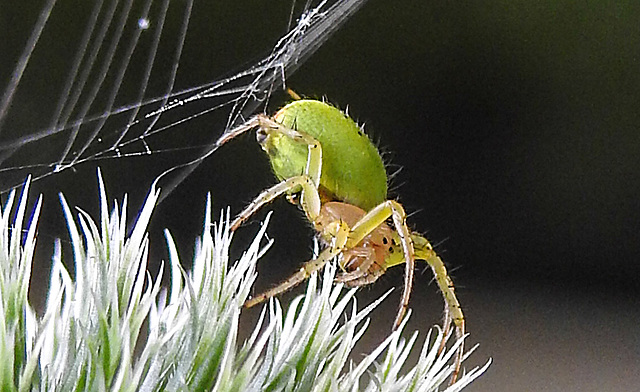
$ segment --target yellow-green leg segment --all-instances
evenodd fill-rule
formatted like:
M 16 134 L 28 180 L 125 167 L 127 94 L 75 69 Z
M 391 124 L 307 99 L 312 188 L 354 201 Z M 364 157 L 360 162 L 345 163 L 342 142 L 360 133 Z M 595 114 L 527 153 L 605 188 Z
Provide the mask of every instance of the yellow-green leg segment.
M 318 258 L 306 262 L 296 273 L 280 284 L 256 296 L 251 298 L 245 302 L 245 307 L 251 307 L 260 303 L 268 299 L 291 289 L 310 277 L 311 274 L 319 270 L 329 261 L 341 253 L 344 248 L 348 238 L 349 228 L 343 221 L 335 221 L 330 230 L 333 240 L 327 249 L 321 252 Z
M 443 262 L 433 249 L 431 245 L 426 238 L 414 233 L 412 236 L 414 242 L 417 259 L 425 261 L 430 267 L 434 275 L 435 280 L 443 296 L 445 303 L 444 321 L 443 325 L 445 336 L 449 334 L 451 322 L 455 325 L 456 338 L 461 339 L 465 333 L 465 319 L 459 302 L 455 293 L 455 289 L 452 281 Z M 455 361 L 456 367 L 452 376 L 452 383 L 455 381 L 460 370 L 462 360 L 464 353 L 464 344 L 460 344 Z M 442 351 L 446 342 L 446 337 L 441 344 L 440 351 Z
M 394 223 L 403 250 L 405 265 L 404 289 L 400 306 L 394 322 L 394 329 L 399 326 L 408 308 L 414 275 L 414 264 L 415 262 L 414 249 L 409 229 L 406 224 L 406 214 L 402 206 L 398 202 L 391 200 L 387 200 L 371 210 L 358 222 L 353 227 L 347 243 L 347 247 L 354 247 L 369 234 L 391 217 Z

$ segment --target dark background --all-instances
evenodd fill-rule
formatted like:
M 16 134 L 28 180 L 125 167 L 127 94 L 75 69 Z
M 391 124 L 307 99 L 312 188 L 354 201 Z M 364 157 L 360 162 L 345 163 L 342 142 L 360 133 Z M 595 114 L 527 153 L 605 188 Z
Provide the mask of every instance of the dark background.
M 370 1 L 286 81 L 299 94 L 326 98 L 362 122 L 392 163 L 404 169 L 394 178 L 392 194 L 411 212 L 412 227 L 427 234 L 450 269 L 468 322 L 469 342 L 481 345 L 466 366 L 479 365 L 492 356 L 494 364 L 468 391 L 631 391 L 640 382 L 640 222 L 640 117 L 637 110 L 640 99 L 640 3 L 592 1 Z M 232 74 L 262 58 L 285 32 L 291 4 L 228 2 L 196 4 L 177 82 L 179 88 L 191 87 Z M 273 181 L 265 158 L 250 135 L 227 145 L 204 162 L 157 210 L 151 232 L 154 262 L 165 257 L 161 230 L 167 226 L 181 244 L 183 259 L 189 259 L 194 237 L 200 232 L 206 191 L 211 191 L 216 211 L 228 206 L 237 211 Z M 59 4 L 23 83 L 4 132 L 33 132 L 47 126 L 48 112 L 67 69 L 67 41 L 79 37 L 88 11 L 79 2 L 67 1 Z M 46 278 L 51 253 L 46 244 L 65 234 L 55 193 L 63 191 L 71 203 L 95 213 L 98 202 L 94 162 L 36 183 L 36 191 L 45 193 L 45 211 L 40 225 L 39 276 Z M 279 200 L 268 234 L 277 242 L 262 262 L 258 286 L 264 288 L 287 276 L 310 255 L 312 234 L 296 209 Z M 165 157 L 160 152 L 149 157 L 100 161 L 111 199 L 130 193 L 130 215 L 135 213 Z M 17 3 L 0 11 L 0 77 L 4 87 L 42 5 Z M 424 329 L 438 322 L 441 302 L 428 270 L 416 279 L 409 330 Z M 361 304 L 370 302 L 391 287 L 398 288 L 375 314 L 372 329 L 384 334 L 391 325 L 403 279 L 401 267 L 359 293 Z M 225 124 L 212 115 L 169 130 L 196 145 L 221 133 Z M 259 216 L 238 234 L 237 251 L 258 231 Z M 34 284 L 34 303 L 41 303 L 44 284 Z M 269 111 L 286 101 L 283 93 L 272 96 Z M 366 335 L 362 350 L 368 350 L 381 337 Z M 153 149 L 167 148 L 159 138 Z

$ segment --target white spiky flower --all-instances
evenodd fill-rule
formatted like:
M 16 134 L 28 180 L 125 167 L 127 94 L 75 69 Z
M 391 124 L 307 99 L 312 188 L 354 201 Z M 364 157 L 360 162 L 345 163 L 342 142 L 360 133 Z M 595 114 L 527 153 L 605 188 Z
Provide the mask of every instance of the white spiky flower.
M 154 282 L 147 271 L 148 241 L 146 229 L 159 193 L 155 188 L 151 190 L 130 235 L 126 231 L 126 201 L 109 211 L 104 183 L 99 175 L 101 214 L 98 223 L 82 210 L 75 219 L 65 200 L 61 197 L 70 233 L 75 271 L 73 279 L 64 266 L 59 242 L 54 255 L 48 297 L 44 314 L 39 316 L 32 310 L 27 297 L 41 198 L 37 202 L 30 219 L 26 219 L 28 180 L 19 201 L 14 208 L 15 193 L 11 193 L 0 216 L 0 389 L 8 391 L 433 391 L 458 391 L 484 372 L 490 364 L 470 370 L 454 385 L 445 387 L 453 368 L 451 358 L 459 342 L 441 354 L 437 353 L 443 334 L 437 329 L 427 337 L 417 364 L 408 368 L 405 362 L 419 334 L 415 331 L 407 341 L 401 335 L 405 323 L 356 365 L 350 359 L 354 345 L 365 332 L 368 324 L 367 316 L 384 298 L 358 311 L 354 292 L 332 284 L 336 268 L 330 264 L 324 269 L 322 282 L 315 273 L 308 281 L 306 294 L 293 300 L 285 313 L 277 298 L 269 301 L 249 338 L 241 344 L 237 340 L 240 313 L 256 276 L 255 264 L 270 243 L 262 247 L 268 219 L 239 261 L 230 263 L 228 252 L 232 237 L 228 229 L 228 213 L 212 224 L 210 201 L 206 205 L 204 230 L 197 242 L 192 272 L 183 271 L 172 236 L 166 231 L 171 281 L 169 289 L 160 287 L 163 268 Z

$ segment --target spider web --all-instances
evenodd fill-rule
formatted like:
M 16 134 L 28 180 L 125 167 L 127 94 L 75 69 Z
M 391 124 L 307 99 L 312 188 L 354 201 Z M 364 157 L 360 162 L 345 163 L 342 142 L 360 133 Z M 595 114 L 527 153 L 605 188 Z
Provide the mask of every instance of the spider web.
M 190 32 L 190 23 L 204 12 L 194 0 L 175 1 L 163 0 L 99 0 L 80 4 L 56 4 L 56 0 L 47 0 L 29 34 L 22 52 L 17 58 L 0 101 L 0 192 L 5 192 L 22 183 L 27 174 L 38 180 L 90 163 L 97 166 L 102 160 L 154 157 L 154 177 L 162 175 L 164 198 L 179 185 L 214 149 L 215 140 L 259 110 L 264 111 L 272 93 L 285 87 L 287 78 L 364 4 L 366 0 L 323 1 L 289 5 L 281 21 L 283 35 L 269 43 L 272 47 L 268 54 L 235 72 L 192 87 L 182 88 L 180 81 L 189 78 L 189 67 L 194 58 L 185 58 L 184 48 L 195 33 Z M 181 125 L 197 123 L 207 118 L 208 136 L 190 133 Z M 69 25 L 84 26 L 80 35 L 64 29 Z M 34 84 L 55 96 L 33 94 Z M 216 3 L 219 11 L 229 12 L 227 4 Z M 39 51 L 52 45 L 60 45 L 55 51 Z M 55 58 L 47 58 L 47 53 L 55 53 Z M 165 159 L 166 154 L 179 160 Z

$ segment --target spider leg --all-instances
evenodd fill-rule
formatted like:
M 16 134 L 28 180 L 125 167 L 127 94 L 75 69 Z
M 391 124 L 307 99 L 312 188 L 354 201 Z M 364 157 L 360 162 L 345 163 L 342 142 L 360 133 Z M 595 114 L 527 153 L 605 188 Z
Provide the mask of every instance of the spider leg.
M 230 140 L 236 137 L 245 132 L 260 126 L 262 119 L 268 117 L 263 114 L 259 114 L 250 118 L 249 120 L 242 124 L 230 130 L 224 134 L 217 140 L 216 144 L 218 147 L 224 144 Z
M 234 220 L 231 225 L 231 231 L 235 231 L 238 227 L 259 209 L 283 194 L 301 189 L 300 204 L 311 222 L 315 222 L 320 213 L 321 203 L 317 188 L 320 181 L 322 165 L 322 149 L 320 144 L 317 140 L 310 136 L 286 127 L 263 115 L 258 115 L 248 122 L 253 124 L 251 128 L 259 126 L 261 133 L 278 132 L 308 145 L 308 156 L 304 175 L 289 178 L 260 193 Z M 244 128 L 236 132 L 243 132 L 248 128 Z
M 465 321 L 460 304 L 455 294 L 453 283 L 448 274 L 445 266 L 441 259 L 433 250 L 427 240 L 414 234 L 414 241 L 420 243 L 417 249 L 418 258 L 427 262 L 431 268 L 444 299 L 446 307 L 444 322 L 444 328 L 445 337 L 448 335 L 451 322 L 455 325 L 456 337 L 458 339 L 462 338 L 465 333 Z M 458 348 L 455 360 L 455 368 L 451 380 L 452 385 L 455 381 L 460 371 L 464 352 L 464 345 L 462 342 Z
M 442 261 L 425 238 L 410 232 L 406 224 L 406 214 L 402 206 L 397 201 L 389 200 L 380 204 L 371 210 L 357 222 L 353 226 L 346 245 L 347 249 L 353 248 L 368 235 L 390 217 L 392 217 L 399 241 L 402 245 L 405 267 L 404 288 L 400 305 L 394 324 L 394 329 L 398 327 L 407 311 L 414 277 L 414 269 L 416 253 L 419 259 L 425 260 L 431 268 L 439 288 L 443 296 L 446 308 L 444 323 L 444 333 L 448 334 L 452 321 L 456 327 L 456 338 L 464 337 L 465 329 L 464 317 L 458 300 L 455 294 L 453 284 Z M 455 360 L 455 368 L 452 374 L 451 383 L 455 382 L 460 371 L 464 350 L 463 343 L 458 348 Z M 401 263 L 391 262 L 387 267 Z M 415 241 L 417 247 L 413 246 Z
M 278 295 L 293 288 L 308 278 L 313 273 L 319 270 L 330 260 L 342 252 L 347 242 L 349 231 L 348 225 L 342 221 L 335 221 L 330 229 L 333 237 L 330 246 L 321 252 L 317 259 L 311 260 L 307 262 L 293 275 L 277 286 L 253 297 L 249 299 L 244 303 L 245 307 L 252 307 L 270 298 Z
M 300 204 L 305 212 L 309 220 L 313 222 L 318 216 L 320 212 L 320 208 L 321 204 L 319 195 L 316 187 L 312 180 L 309 176 L 304 175 L 290 178 L 277 184 L 262 192 L 240 213 L 236 217 L 231 224 L 230 230 L 234 231 L 252 215 L 263 206 L 271 202 L 276 198 L 284 194 L 297 188 L 301 188 L 304 196 L 300 200 Z
M 305 174 L 309 176 L 314 182 L 318 186 L 320 182 L 322 163 L 322 148 L 320 142 L 316 139 L 309 135 L 287 127 L 268 117 L 263 115 L 258 115 L 260 131 L 265 133 L 276 132 L 284 135 L 300 143 L 308 145 L 308 155 L 305 170 Z
M 356 246 L 362 239 L 391 217 L 402 246 L 405 264 L 404 289 L 402 294 L 401 301 L 394 323 L 394 329 L 398 328 L 407 311 L 414 278 L 415 257 L 413 244 L 410 232 L 406 224 L 406 214 L 401 204 L 393 200 L 388 200 L 375 207 L 356 223 L 352 229 L 347 246 L 348 248 Z

